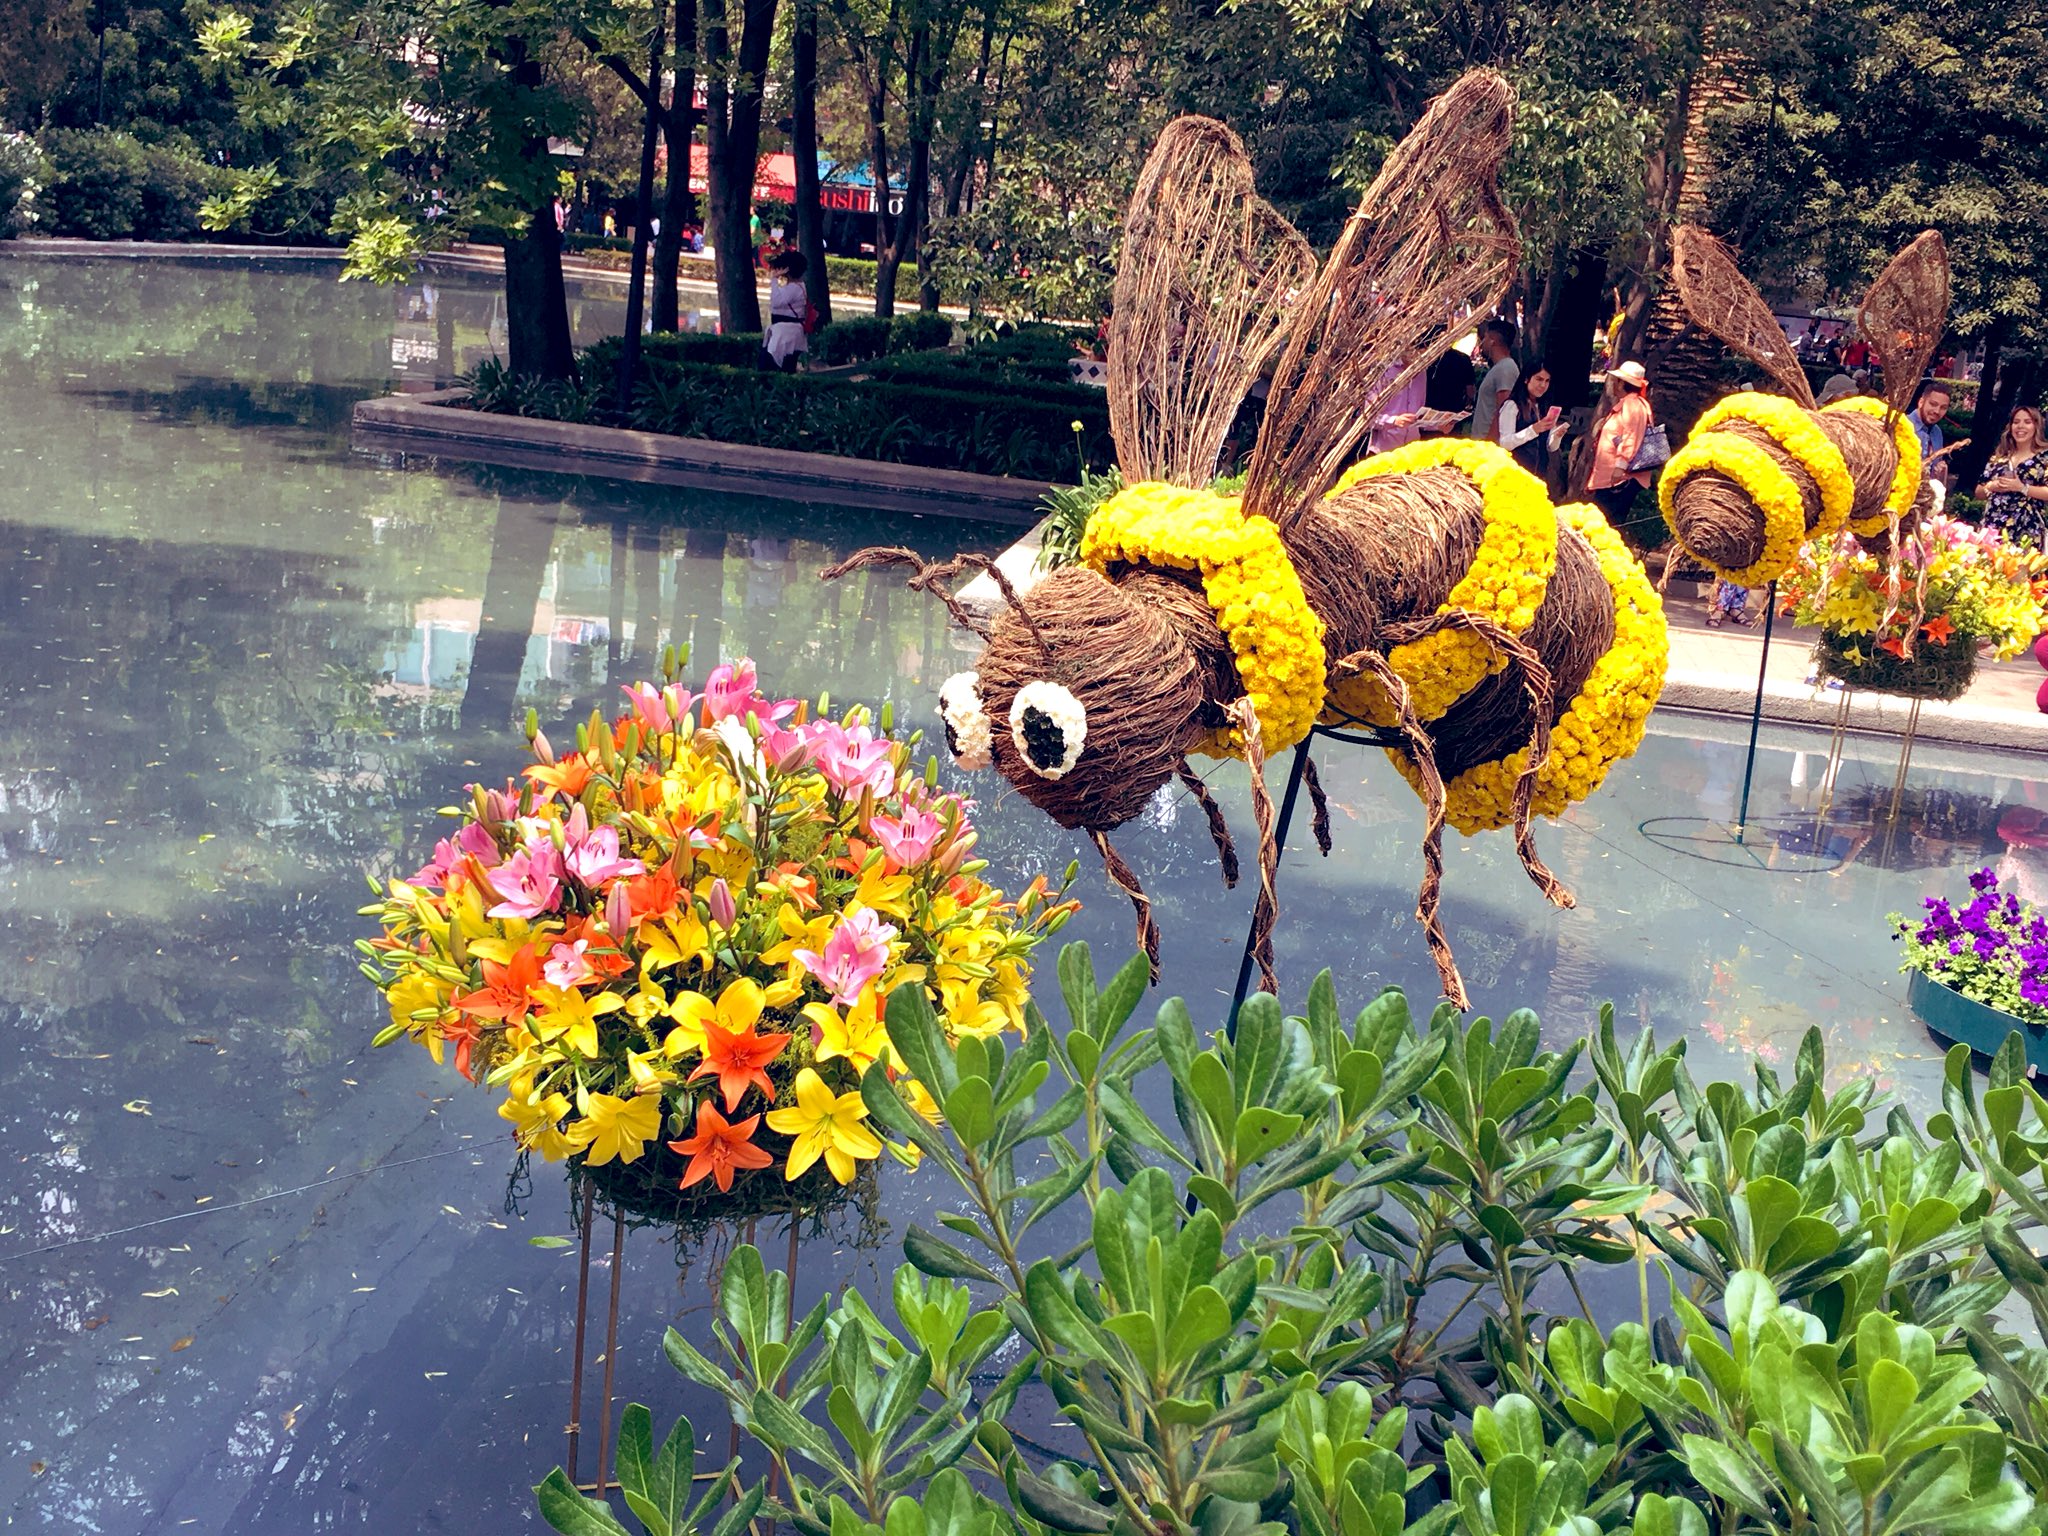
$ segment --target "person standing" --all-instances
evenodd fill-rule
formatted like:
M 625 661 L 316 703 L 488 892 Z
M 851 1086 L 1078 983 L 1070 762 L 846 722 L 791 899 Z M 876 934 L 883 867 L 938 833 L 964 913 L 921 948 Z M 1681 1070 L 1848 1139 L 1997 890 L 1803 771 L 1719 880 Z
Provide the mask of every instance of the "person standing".
M 1631 360 L 1615 366 L 1606 377 L 1607 413 L 1593 446 L 1594 456 L 1586 486 L 1612 526 L 1623 527 L 1639 490 L 1650 483 L 1649 472 L 1629 469 L 1654 419 L 1647 393 L 1647 375 L 1641 363 Z
M 1478 336 L 1478 350 L 1487 367 L 1479 382 L 1469 430 L 1472 437 L 1484 441 L 1496 441 L 1500 409 L 1519 379 L 1519 369 L 1512 356 L 1515 333 L 1512 324 L 1496 317 L 1481 325 Z
M 1373 453 L 1385 452 L 1416 440 L 1420 434 L 1416 423 L 1427 403 L 1427 371 L 1418 369 L 1385 400 L 1381 411 L 1376 417 L 1368 440 L 1368 451 Z M 1383 377 L 1383 384 L 1399 371 L 1401 364 L 1394 364 Z
M 1940 423 L 1949 409 L 1950 393 L 1949 388 L 1938 380 L 1930 380 L 1922 385 L 1907 420 L 1919 442 L 1929 478 L 1947 487 L 1949 474 L 1948 465 L 1940 460 L 1944 445 L 1944 436 Z
M 1518 381 L 1501 407 L 1498 419 L 1497 440 L 1525 467 L 1547 483 L 1551 461 L 1565 432 L 1560 407 L 1547 399 L 1552 377 L 1547 365 L 1539 365 Z
M 794 372 L 795 359 L 807 352 L 811 309 L 804 280 L 807 273 L 807 261 L 800 252 L 787 252 L 775 258 L 773 264 L 776 274 L 771 283 L 768 332 L 764 338 L 761 360 L 765 369 L 784 372 Z
M 2014 410 L 1976 491 L 1986 502 L 1985 522 L 2010 541 L 2048 550 L 2048 434 L 2044 434 L 2042 410 L 2032 405 L 2021 405 Z

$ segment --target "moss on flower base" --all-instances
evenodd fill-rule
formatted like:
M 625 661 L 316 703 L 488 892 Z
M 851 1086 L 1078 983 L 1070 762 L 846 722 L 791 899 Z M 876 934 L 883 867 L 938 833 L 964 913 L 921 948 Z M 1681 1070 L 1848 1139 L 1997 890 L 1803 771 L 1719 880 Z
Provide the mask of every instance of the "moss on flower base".
M 505 1090 L 499 1110 L 524 1150 L 582 1166 L 612 1202 L 631 1209 L 771 1210 L 851 1182 L 886 1146 L 866 1121 L 859 1083 L 874 1065 L 901 1075 L 881 1019 L 887 998 L 901 987 L 920 989 L 959 1037 L 1021 1029 L 1031 949 L 1073 910 L 1040 879 L 1013 902 L 983 881 L 967 807 L 911 765 L 909 745 L 875 733 L 864 711 L 812 719 L 798 702 L 763 698 L 745 661 L 714 670 L 701 697 L 674 684 L 628 688 L 631 712 L 579 726 L 577 751 L 559 756 L 536 729 L 522 782 L 472 790 L 458 830 L 412 878 L 392 881 L 372 908 L 384 932 L 361 946 L 391 1011 L 379 1045 L 407 1035 L 464 1075 Z M 939 1113 L 923 1087 L 905 1075 L 900 1085 L 917 1108 Z
M 1946 702 L 1963 696 L 1975 678 L 1976 650 L 1974 643 L 1958 635 L 1941 645 L 1923 639 L 1909 657 L 1873 647 L 1869 634 L 1854 635 L 1824 632 L 1815 643 L 1813 657 L 1820 673 L 1849 687 Z

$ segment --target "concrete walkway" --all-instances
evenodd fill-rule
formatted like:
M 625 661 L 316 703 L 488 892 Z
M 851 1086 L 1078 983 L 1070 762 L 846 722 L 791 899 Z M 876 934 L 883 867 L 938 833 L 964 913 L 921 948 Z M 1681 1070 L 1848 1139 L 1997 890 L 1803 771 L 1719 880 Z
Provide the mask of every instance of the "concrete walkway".
M 1842 705 L 1842 690 L 1809 684 L 1814 631 L 1797 629 L 1781 617 L 1774 623 L 1766 662 L 1762 626 L 1706 628 L 1703 602 L 1693 583 L 1675 583 L 1664 599 L 1671 632 L 1671 659 L 1662 701 L 1665 706 L 1747 715 L 1755 705 L 1760 667 L 1763 673 L 1764 719 L 1832 726 Z M 2008 662 L 1981 661 L 1971 689 L 1954 703 L 1928 702 L 1922 705 L 1917 733 L 1922 739 L 2048 752 L 2048 717 L 2037 709 L 2035 695 L 2048 675 L 2028 654 Z M 1849 728 L 1895 734 L 1903 731 L 1912 701 L 1859 690 L 1850 696 Z

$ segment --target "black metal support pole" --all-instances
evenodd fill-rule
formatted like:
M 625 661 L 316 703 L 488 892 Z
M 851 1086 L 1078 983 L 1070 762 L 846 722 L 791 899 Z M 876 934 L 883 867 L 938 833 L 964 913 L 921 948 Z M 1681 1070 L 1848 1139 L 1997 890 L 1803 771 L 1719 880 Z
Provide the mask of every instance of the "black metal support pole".
M 1735 832 L 1736 841 L 1742 844 L 1745 835 L 1763 703 L 1768 656 L 1776 609 L 1776 580 L 1767 588 L 1767 605 L 1757 686 L 1753 706 L 1742 791 Z
M 1304 779 L 1309 751 L 1317 733 L 1313 728 L 1310 735 L 1294 748 L 1289 777 L 1278 814 L 1275 832 L 1276 847 L 1283 856 L 1289 829 Z M 1238 1011 L 1249 993 L 1254 961 L 1254 941 L 1249 927 L 1247 934 L 1227 1022 L 1227 1032 L 1232 1039 L 1235 1035 Z

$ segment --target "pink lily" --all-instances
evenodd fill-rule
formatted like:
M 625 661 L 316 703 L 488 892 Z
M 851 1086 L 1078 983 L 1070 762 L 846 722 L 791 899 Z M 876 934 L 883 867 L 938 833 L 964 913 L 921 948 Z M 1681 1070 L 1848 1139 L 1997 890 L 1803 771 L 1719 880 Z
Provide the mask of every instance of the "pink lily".
M 605 925 L 614 936 L 623 936 L 630 930 L 632 919 L 632 910 L 630 898 L 625 882 L 621 881 L 613 884 L 607 895 L 604 910 Z
M 556 943 L 543 967 L 543 977 L 549 985 L 565 990 L 595 978 L 596 972 L 585 957 L 589 941 L 580 939 L 571 944 Z
M 673 683 L 658 690 L 645 681 L 622 687 L 641 722 L 654 732 L 663 733 L 671 731 L 696 701 L 696 695 L 687 692 Z
M 578 836 L 572 835 L 566 847 L 564 863 L 569 873 L 586 886 L 595 889 L 615 877 L 642 874 L 646 867 L 640 859 L 621 858 L 618 829 L 612 826 L 605 826 Z
M 827 781 L 845 798 L 855 798 L 864 790 L 871 790 L 879 796 L 888 794 L 894 783 L 893 744 L 887 740 L 875 741 L 865 724 L 848 729 L 828 723 L 821 726 L 816 739 L 816 763 Z
M 520 848 L 494 873 L 493 883 L 504 899 L 487 911 L 489 916 L 531 920 L 556 907 L 561 895 L 561 856 L 551 844 L 541 843 Z
M 708 910 L 713 922 L 722 929 L 730 929 L 736 916 L 736 905 L 729 886 L 723 877 L 713 880 L 708 895 Z
M 736 663 L 725 663 L 713 669 L 706 681 L 704 696 L 704 716 L 708 725 L 732 715 L 749 712 L 746 707 L 756 695 L 758 678 L 755 666 L 750 659 L 743 658 Z
M 832 1002 L 844 1006 L 856 1003 L 864 987 L 879 977 L 887 966 L 889 942 L 897 935 L 897 928 L 883 922 L 873 910 L 858 906 L 848 911 L 821 953 L 805 949 L 794 950 L 794 957 L 830 991 Z
M 451 839 L 441 839 L 436 844 L 432 856 L 407 882 L 414 886 L 428 888 L 445 888 L 450 876 L 461 864 L 463 852 Z M 491 852 L 495 854 L 494 844 Z
M 464 826 L 454 841 L 456 853 L 460 856 L 473 857 L 484 869 L 496 868 L 502 861 L 502 855 L 495 837 L 489 828 L 480 822 L 472 822 Z
M 870 821 L 870 831 L 897 867 L 907 869 L 919 866 L 927 860 L 944 835 L 944 825 L 938 816 L 907 806 L 901 819 L 876 814 Z

